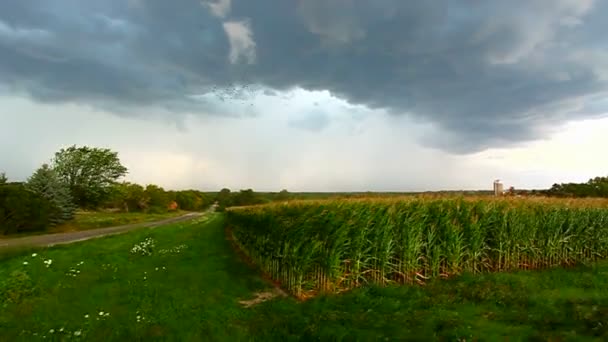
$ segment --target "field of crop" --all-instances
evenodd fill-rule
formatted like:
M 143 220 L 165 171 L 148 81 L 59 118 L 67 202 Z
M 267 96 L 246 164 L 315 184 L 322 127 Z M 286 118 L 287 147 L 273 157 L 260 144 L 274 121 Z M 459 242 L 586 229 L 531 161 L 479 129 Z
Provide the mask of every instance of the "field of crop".
M 48 248 L 38 248 L 3 258 L 0 252 L 0 341 L 294 341 L 301 340 L 324 341 L 570 341 L 607 341 L 608 335 L 608 263 L 604 261 L 585 266 L 537 271 L 525 271 L 478 274 L 467 273 L 444 280 L 429 280 L 424 286 L 376 285 L 364 286 L 339 295 L 321 295 L 306 301 L 280 296 L 252 305 L 261 295 L 276 292 L 270 284 L 262 279 L 258 270 L 243 262 L 226 239 L 224 213 L 209 213 L 191 221 Z
M 341 292 L 364 284 L 423 283 L 436 278 L 444 278 L 463 273 L 479 273 L 525 269 L 534 269 L 590 263 L 608 257 L 608 202 L 603 200 L 552 200 L 539 198 L 505 199 L 477 198 L 406 197 L 389 199 L 305 201 L 230 209 L 227 213 L 227 220 L 230 231 L 240 248 L 273 279 L 299 298 L 306 298 L 321 292 Z

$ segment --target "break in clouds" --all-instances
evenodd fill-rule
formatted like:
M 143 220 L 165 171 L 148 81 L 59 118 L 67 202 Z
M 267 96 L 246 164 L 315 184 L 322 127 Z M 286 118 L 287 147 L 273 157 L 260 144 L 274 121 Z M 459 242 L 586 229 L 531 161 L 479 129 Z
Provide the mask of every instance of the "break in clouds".
M 607 110 L 603 99 L 608 91 L 608 45 L 603 37 L 608 30 L 608 3 L 589 0 L 440 1 L 366 0 L 304 0 L 294 1 L 248 0 L 192 1 L 134 0 L 78 1 L 11 0 L 0 2 L 0 92 L 27 96 L 44 103 L 77 103 L 123 115 L 141 115 L 151 108 L 162 108 L 164 115 L 235 115 L 230 103 L 246 104 L 257 96 L 282 96 L 292 90 L 326 91 L 350 103 L 432 124 L 444 134 L 424 137 L 422 143 L 454 153 L 467 153 L 539 138 L 559 123 L 596 117 Z M 332 113 L 317 105 L 308 119 L 292 119 L 288 122 L 309 131 L 322 130 Z M 251 105 L 248 115 L 265 110 Z

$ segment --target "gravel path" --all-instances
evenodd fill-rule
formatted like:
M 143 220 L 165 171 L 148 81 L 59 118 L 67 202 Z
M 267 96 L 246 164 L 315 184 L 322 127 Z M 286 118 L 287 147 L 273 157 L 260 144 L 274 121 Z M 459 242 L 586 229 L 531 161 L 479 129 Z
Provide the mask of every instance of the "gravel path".
M 90 239 L 100 237 L 122 233 L 141 228 L 151 228 L 160 226 L 190 220 L 203 215 L 206 213 L 190 213 L 182 216 L 166 219 L 160 221 L 139 223 L 112 227 L 93 229 L 81 231 L 40 235 L 31 236 L 16 238 L 0 239 L 0 250 L 5 249 L 19 247 L 48 246 L 71 243 Z

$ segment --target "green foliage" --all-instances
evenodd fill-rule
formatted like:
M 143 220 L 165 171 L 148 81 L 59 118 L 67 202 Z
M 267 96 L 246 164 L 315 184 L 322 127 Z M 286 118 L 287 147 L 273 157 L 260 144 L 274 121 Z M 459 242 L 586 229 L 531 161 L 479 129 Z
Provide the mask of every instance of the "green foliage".
M 172 191 L 165 191 L 163 188 L 156 185 L 147 185 L 145 188 L 140 185 L 126 182 L 113 185 L 111 189 L 109 199 L 105 202 L 104 206 L 108 208 L 114 208 L 126 212 L 152 212 L 159 213 L 166 212 L 173 201 L 177 202 L 177 209 L 188 211 L 201 211 L 207 208 L 212 202 L 211 198 L 202 192 L 194 190 Z
M 183 213 L 177 212 L 152 213 L 136 212 L 117 212 L 95 211 L 81 211 L 76 213 L 75 218 L 71 221 L 59 226 L 57 230 L 62 231 L 62 230 L 75 231 L 99 228 L 110 227 L 146 222 L 152 222 L 174 217 L 181 215 Z
M 0 234 L 8 234 L 25 232 L 40 231 L 44 230 L 49 226 L 51 217 L 53 212 L 53 206 L 47 199 L 36 193 L 28 189 L 22 184 L 5 184 L 0 187 Z
M 608 197 L 608 177 L 598 177 L 591 179 L 586 183 L 570 183 L 554 184 L 550 189 L 546 191 L 546 194 L 550 196 L 565 197 Z
M 230 209 L 227 213 L 228 224 L 242 249 L 267 273 L 297 296 L 306 296 L 325 291 L 333 292 L 352 288 L 367 283 L 387 284 L 424 282 L 430 279 L 447 277 L 467 271 L 473 273 L 547 267 L 585 263 L 608 257 L 608 208 L 570 206 L 565 202 L 544 203 L 532 200 L 426 199 L 410 198 L 391 200 L 341 200 L 310 202 L 302 202 Z
M 275 200 L 280 201 L 284 201 L 288 200 L 292 198 L 292 196 L 286 189 L 282 189 L 275 197 Z
M 219 204 L 219 205 L 223 207 L 227 207 L 232 205 L 232 195 L 231 190 L 227 188 L 223 188 L 216 196 L 216 200 Z
M 148 206 L 148 200 L 146 196 L 144 187 L 140 185 L 128 182 L 121 182 L 113 185 L 110 189 L 108 199 L 105 204 L 105 207 L 118 209 L 125 212 L 134 212 L 147 210 Z
M 24 299 L 35 294 L 35 288 L 30 276 L 25 272 L 21 270 L 15 270 L 5 279 L 0 284 L 0 298 L 2 303 L 9 303 L 18 304 Z
M 276 298 L 246 308 L 238 301 L 254 299 L 260 294 L 272 292 L 272 286 L 261 279 L 257 271 L 240 260 L 226 240 L 221 215 L 213 215 L 203 222 L 183 223 L 34 251 L 0 259 L 0 341 L 51 341 L 74 340 L 97 341 L 140 341 L 155 340 L 180 341 L 430 341 L 607 341 L 608 291 L 608 263 L 602 261 L 593 267 L 464 275 L 446 280 L 429 282 L 424 286 L 365 286 L 337 295 L 324 295 L 301 302 L 288 298 Z M 158 251 L 186 244 L 188 248 L 176 254 L 161 254 L 139 257 L 130 252 L 132 247 L 148 237 L 154 238 Z M 9 291 L 15 300 L 3 301 Z M 53 259 L 51 268 L 44 265 L 46 259 Z M 101 310 L 111 314 L 103 317 L 98 314 Z
M 144 191 L 144 195 L 147 201 L 147 210 L 155 213 L 162 212 L 167 212 L 171 199 L 168 195 L 163 188 L 156 185 L 151 184 L 147 185 Z
M 62 149 L 56 153 L 53 162 L 53 168 L 57 173 L 60 179 L 69 185 L 71 192 L 76 204 L 85 208 L 95 208 L 108 198 L 110 194 L 110 187 L 121 177 L 127 173 L 127 169 L 121 164 L 117 153 L 110 150 L 102 148 L 78 147 L 74 145 L 66 149 Z
M 194 190 L 185 190 L 183 191 L 179 191 L 173 192 L 172 196 L 178 205 L 179 209 L 189 211 L 199 211 L 203 210 L 213 203 L 211 198 L 202 192 Z
M 0 185 L 6 184 L 8 180 L 5 173 L 4 172 L 0 172 Z
M 72 219 L 76 208 L 73 202 L 68 185 L 60 180 L 54 170 L 50 168 L 47 164 L 43 164 L 27 181 L 27 188 L 48 200 L 52 206 L 52 210 L 50 214 L 50 221 L 51 225 L 56 225 Z
M 242 206 L 261 204 L 270 202 L 268 201 L 270 200 L 265 198 L 251 189 L 240 190 L 239 192 L 235 193 L 230 191 L 230 189 L 225 188 L 220 191 L 216 197 L 216 200 L 221 207 Z

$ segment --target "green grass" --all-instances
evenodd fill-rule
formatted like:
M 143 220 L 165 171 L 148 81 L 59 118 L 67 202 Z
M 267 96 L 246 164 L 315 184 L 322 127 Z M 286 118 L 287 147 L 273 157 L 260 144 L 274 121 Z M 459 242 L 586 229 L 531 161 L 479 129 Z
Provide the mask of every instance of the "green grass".
M 80 211 L 76 213 L 74 220 L 70 221 L 51 230 L 58 231 L 81 230 L 109 227 L 136 223 L 157 221 L 182 215 L 186 212 L 180 211 L 161 213 L 141 213 L 133 212 L 129 213 L 117 212 L 91 211 Z
M 253 298 L 255 293 L 269 288 L 257 272 L 236 258 L 225 238 L 222 214 L 212 214 L 196 221 L 34 251 L 10 257 L 0 263 L 0 341 L 69 340 L 108 341 L 121 340 L 219 341 L 350 340 L 436 340 L 455 341 L 462 338 L 490 341 L 508 340 L 607 340 L 608 330 L 608 263 L 601 263 L 594 267 L 461 276 L 420 286 L 365 287 L 339 295 L 320 296 L 302 303 L 292 298 L 278 298 L 251 308 L 243 308 L 238 301 Z M 132 254 L 131 248 L 149 237 L 156 242 L 151 255 Z M 79 270 L 75 277 L 70 275 L 70 269 Z M 48 269 L 43 262 L 54 260 Z M 111 313 L 100 318 L 99 311 Z
M 76 231 L 110 227 L 138 223 L 158 221 L 169 218 L 184 215 L 186 211 L 178 211 L 162 213 L 141 213 L 133 212 L 129 213 L 117 212 L 95 211 L 77 211 L 73 220 L 64 223 L 55 227 L 51 227 L 44 231 L 39 231 L 29 232 L 7 235 L 0 235 L 0 239 L 5 238 L 12 238 L 43 234 Z

